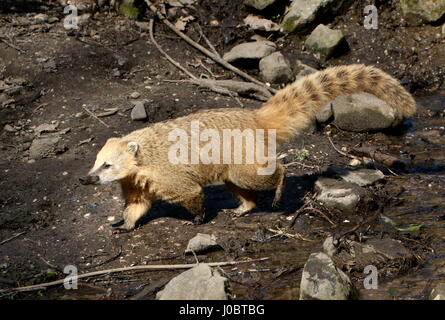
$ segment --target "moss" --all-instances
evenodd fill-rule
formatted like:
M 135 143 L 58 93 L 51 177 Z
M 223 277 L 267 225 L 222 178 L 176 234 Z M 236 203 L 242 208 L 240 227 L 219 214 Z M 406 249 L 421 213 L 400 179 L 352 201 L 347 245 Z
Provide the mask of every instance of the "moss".
M 140 14 L 139 9 L 135 7 L 133 3 L 129 1 L 122 0 L 117 3 L 117 12 L 120 14 L 133 18 L 138 18 L 138 17 Z

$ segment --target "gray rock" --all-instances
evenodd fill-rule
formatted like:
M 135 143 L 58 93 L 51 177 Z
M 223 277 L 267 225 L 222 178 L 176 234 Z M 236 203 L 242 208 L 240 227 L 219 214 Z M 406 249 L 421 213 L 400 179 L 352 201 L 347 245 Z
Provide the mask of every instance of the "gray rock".
M 300 288 L 300 300 L 346 300 L 355 297 L 355 290 L 351 281 L 347 275 L 336 267 L 330 257 L 323 252 L 311 254 L 304 267 Z
M 267 41 L 256 41 L 254 42 L 243 43 L 233 47 L 228 53 L 224 54 L 223 59 L 229 62 L 233 62 L 239 60 L 259 60 L 266 56 L 270 55 L 272 53 L 276 50 L 276 46 L 273 42 Z
M 354 271 L 363 272 L 364 268 L 369 265 L 372 265 L 379 269 L 383 269 L 386 265 L 395 266 L 399 265 L 400 267 L 413 265 L 416 260 L 412 253 L 401 243 L 401 241 L 388 238 L 374 238 L 362 243 L 349 240 L 342 240 L 343 242 L 341 246 L 342 250 L 335 253 L 333 259 L 336 265 L 340 267 L 344 266 L 344 267 Z M 350 265 L 350 261 L 355 261 L 354 265 Z
M 216 236 L 207 234 L 198 233 L 195 237 L 190 240 L 185 251 L 185 253 L 189 253 L 189 254 L 194 252 L 197 253 L 206 252 L 220 247 L 217 242 Z
M 305 0 L 293 0 L 288 10 L 283 18 L 281 25 L 285 32 L 293 32 L 294 30 L 303 31 L 310 31 L 310 29 L 319 18 L 328 15 L 335 15 L 348 4 L 348 0 L 313 0 L 309 1 Z
M 292 71 L 288 61 L 280 52 L 275 52 L 261 59 L 259 63 L 259 68 L 262 76 L 265 81 L 275 83 L 286 83 L 292 81 Z
M 37 160 L 51 156 L 60 153 L 64 152 L 67 147 L 60 143 L 60 136 L 44 136 L 46 137 L 38 138 L 34 139 L 30 147 L 29 152 L 29 157 L 32 159 Z
M 367 191 L 357 185 L 352 183 L 326 178 L 319 178 L 315 184 L 315 188 L 319 193 L 316 199 L 329 209 L 335 209 L 347 213 L 354 213 L 360 201 L 369 201 Z
M 252 14 L 250 14 L 243 20 L 246 25 L 253 30 L 258 31 L 276 32 L 281 30 L 281 28 L 279 25 L 272 21 Z
M 35 128 L 34 130 L 37 134 L 48 133 L 56 132 L 57 131 L 58 123 L 53 123 L 55 124 L 42 124 Z
M 307 65 L 303 63 L 299 60 L 297 60 L 295 64 L 293 66 L 293 73 L 295 77 L 295 80 L 298 80 L 304 77 L 313 73 L 317 72 L 318 70 Z
M 3 129 L 7 132 L 12 133 L 16 132 L 18 130 L 16 129 L 12 126 L 8 124 L 6 124 Z
M 365 132 L 375 130 L 379 130 L 395 126 L 400 123 L 400 120 L 396 119 L 393 109 L 384 101 L 371 94 L 363 92 L 339 97 L 332 102 L 332 107 L 334 114 L 334 124 L 338 127 L 344 130 L 356 132 Z
M 347 182 L 354 183 L 360 186 L 369 186 L 380 180 L 384 179 L 384 174 L 380 170 L 366 169 L 352 170 L 348 170 L 343 168 L 339 168 L 329 167 L 329 171 L 334 173 L 340 176 L 343 180 Z
M 305 42 L 306 49 L 318 55 L 322 60 L 326 60 L 336 55 L 347 47 L 347 44 L 343 34 L 340 30 L 333 30 L 329 28 L 322 24 L 319 24 L 312 32 Z
M 131 119 L 134 121 L 142 120 L 146 120 L 148 118 L 147 113 L 145 107 L 145 101 L 134 101 L 133 104 L 134 106 L 131 112 Z
M 445 300 L 445 283 L 438 283 L 432 291 L 430 297 L 431 300 Z
M 445 15 L 445 0 L 400 0 L 402 11 L 406 19 L 410 24 L 417 25 L 424 23 L 428 23 L 435 22 Z
M 318 110 L 316 112 L 315 117 L 316 115 L 316 120 L 320 123 L 324 123 L 328 121 L 333 115 L 333 109 L 331 101 L 324 106 Z
M 245 4 L 254 8 L 258 10 L 262 10 L 274 3 L 280 1 L 278 0 L 244 0 L 244 2 Z
M 339 242 L 334 240 L 333 236 L 328 236 L 323 243 L 323 252 L 329 256 L 331 259 L 338 251 L 338 247 L 337 245 L 338 243 Z
M 137 99 L 142 95 L 138 92 L 133 92 L 128 96 L 132 99 Z
M 221 276 L 216 270 L 212 270 L 208 264 L 200 264 L 174 278 L 167 284 L 163 290 L 158 292 L 155 299 L 162 300 L 227 300 L 227 295 L 225 290 L 227 279 Z

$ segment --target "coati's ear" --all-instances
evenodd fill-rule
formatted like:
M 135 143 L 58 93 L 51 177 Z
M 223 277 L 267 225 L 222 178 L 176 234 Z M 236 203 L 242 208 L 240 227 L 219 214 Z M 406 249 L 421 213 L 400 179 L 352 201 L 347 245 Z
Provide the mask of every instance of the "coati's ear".
M 139 147 L 139 145 L 135 142 L 128 142 L 127 147 L 128 152 L 129 152 L 134 155 L 136 155 L 138 151 Z

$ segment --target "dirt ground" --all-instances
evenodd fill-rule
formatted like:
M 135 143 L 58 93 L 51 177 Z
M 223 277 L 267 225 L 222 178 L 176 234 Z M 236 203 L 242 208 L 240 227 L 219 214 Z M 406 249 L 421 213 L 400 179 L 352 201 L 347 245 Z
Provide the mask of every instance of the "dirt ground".
M 219 235 L 225 249 L 197 257 L 202 262 L 269 257 L 267 261 L 225 268 L 233 299 L 298 299 L 302 268 L 310 253 L 319 251 L 327 234 L 349 230 L 375 211 L 364 211 L 349 217 L 329 215 L 339 225 L 335 228 L 322 216 L 312 213 L 304 214 L 297 222 L 294 232 L 302 232 L 311 242 L 281 236 L 263 242 L 257 240 L 264 228 L 276 229 L 288 226 L 307 193 L 313 192 L 314 180 L 330 166 L 346 167 L 350 160 L 333 149 L 326 136 L 328 130 L 337 147 L 352 147 L 364 142 L 409 161 L 409 168 L 402 171 L 385 171 L 386 181 L 372 188 L 376 205 L 399 223 L 424 223 L 425 227 L 415 234 L 391 235 L 397 238 L 409 238 L 404 243 L 417 257 L 416 267 L 400 272 L 387 273 L 377 293 L 361 292 L 363 298 L 426 299 L 432 284 L 445 276 L 444 210 L 445 170 L 443 107 L 444 103 L 445 41 L 438 38 L 439 26 L 410 27 L 401 21 L 397 1 L 381 2 L 380 30 L 370 31 L 357 27 L 363 19 L 361 11 L 367 1 L 357 1 L 347 13 L 332 19 L 332 25 L 344 31 L 351 48 L 350 53 L 322 64 L 302 49 L 302 35 L 272 36 L 291 62 L 299 59 L 317 68 L 357 62 L 376 65 L 398 78 L 419 99 L 420 111 L 406 131 L 366 134 L 353 134 L 328 126 L 294 139 L 280 148 L 282 153 L 301 148 L 308 150 L 303 166 L 289 166 L 287 172 L 288 181 L 283 204 L 276 211 L 270 208 L 273 194 L 264 192 L 259 209 L 244 217 L 235 218 L 232 210 L 237 203 L 221 185 L 206 188 L 206 223 L 198 226 L 187 225 L 188 214 L 181 208 L 164 202 L 156 202 L 149 214 L 134 232 L 113 235 L 111 224 L 120 220 L 123 206 L 118 185 L 81 186 L 78 179 L 92 166 L 97 152 L 109 137 L 120 136 L 155 122 L 185 115 L 200 109 L 239 106 L 235 100 L 189 84 L 165 81 L 185 79 L 181 73 L 164 59 L 135 21 L 108 11 L 97 12 L 77 34 L 63 29 L 63 9 L 50 3 L 39 3 L 15 10 L 5 7 L 0 19 L 0 55 L 0 82 L 20 84 L 13 102 L 0 109 L 0 128 L 10 124 L 13 130 L 0 130 L 0 289 L 61 279 L 65 265 L 76 265 L 79 273 L 142 264 L 170 264 L 195 263 L 195 257 L 183 255 L 188 241 L 199 232 Z M 79 290 L 67 291 L 59 287 L 34 292 L 4 295 L 10 299 L 126 299 L 151 286 L 157 288 L 180 272 L 178 270 L 106 275 L 82 282 Z M 249 11 L 240 2 L 203 0 L 189 13 L 197 18 L 186 31 L 194 39 L 200 38 L 193 25 L 199 23 L 204 32 L 220 53 L 249 38 L 254 32 L 238 26 Z M 157 21 L 155 36 L 160 45 L 179 62 L 197 75 L 208 72 L 200 64 L 206 65 L 218 79 L 231 79 L 233 75 L 210 61 Z M 59 154 L 35 161 L 29 160 L 29 149 L 38 125 L 57 123 L 62 145 Z M 149 122 L 132 121 L 129 94 L 138 92 L 150 102 Z M 118 112 L 99 121 L 88 114 L 84 107 L 98 114 L 109 108 L 119 108 Z M 58 20 L 51 23 L 33 23 L 32 17 L 41 11 Z M 259 107 L 261 102 L 240 98 L 245 107 Z M 363 275 L 354 274 L 353 280 L 361 290 Z M 380 234 L 379 223 L 375 222 L 369 233 Z M 144 299 L 153 299 L 156 292 L 154 288 Z M 211 26 L 210 21 L 219 20 L 219 27 Z M 254 68 L 248 73 L 259 76 Z M 18 234 L 17 238 L 2 242 Z M 293 161 L 288 156 L 283 162 Z

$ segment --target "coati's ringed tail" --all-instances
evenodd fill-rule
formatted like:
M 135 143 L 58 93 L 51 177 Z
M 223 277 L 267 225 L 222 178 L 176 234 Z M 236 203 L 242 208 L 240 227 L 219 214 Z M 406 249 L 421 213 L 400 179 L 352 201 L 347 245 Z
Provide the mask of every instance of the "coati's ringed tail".
M 267 129 L 277 129 L 277 140 L 285 140 L 300 132 L 307 127 L 314 121 L 316 111 L 332 100 L 339 96 L 359 92 L 368 92 L 387 102 L 393 108 L 396 119 L 402 119 L 413 115 L 416 109 L 416 104 L 410 93 L 405 90 L 396 79 L 379 69 L 371 66 L 357 64 L 353 65 L 338 66 L 314 73 L 299 80 L 287 86 L 266 102 L 264 106 L 256 111 L 257 119 L 260 127 Z

